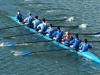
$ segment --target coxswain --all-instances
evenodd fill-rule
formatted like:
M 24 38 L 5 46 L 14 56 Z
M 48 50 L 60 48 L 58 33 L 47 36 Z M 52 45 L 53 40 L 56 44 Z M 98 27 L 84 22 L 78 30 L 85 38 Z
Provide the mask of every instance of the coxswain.
M 70 41 L 74 39 L 70 34 L 69 32 L 66 32 L 66 36 L 62 39 L 61 43 L 63 43 L 65 45 L 69 46 L 70 42 Z
M 57 42 L 61 42 L 61 40 L 63 36 L 63 32 L 64 31 L 60 30 L 60 26 L 57 26 L 57 32 L 56 30 L 53 34 L 53 40 L 54 38 Z
M 83 52 L 88 51 L 88 48 L 92 48 L 92 46 L 91 45 L 87 43 L 87 39 L 84 39 L 84 43 L 79 47 L 79 52 Z
M 29 11 L 28 16 L 25 20 L 24 18 L 24 24 L 30 26 L 28 27 L 33 28 L 33 23 L 32 25 L 33 18 L 31 13 Z
M 35 16 L 35 17 L 32 23 L 33 23 L 33 28 L 36 29 L 37 29 L 37 27 L 40 23 L 40 19 L 39 21 L 38 16 Z
M 53 26 L 52 24 L 49 24 L 48 28 L 46 32 L 46 36 L 51 37 L 49 38 L 53 38 L 53 35 L 52 35 L 56 30 Z
M 79 48 L 79 44 L 80 46 L 81 40 L 79 38 L 78 34 L 75 34 L 75 38 L 71 41 L 70 42 L 71 47 L 70 45 L 70 47 L 76 50 L 80 49 Z
M 23 22 L 24 19 L 22 13 L 21 15 L 20 10 L 17 10 L 16 20 L 20 21 L 18 22 Z
M 43 33 L 45 33 L 46 29 L 47 31 L 48 26 L 45 20 L 45 18 L 42 19 L 42 23 L 40 23 L 37 27 L 37 31 Z

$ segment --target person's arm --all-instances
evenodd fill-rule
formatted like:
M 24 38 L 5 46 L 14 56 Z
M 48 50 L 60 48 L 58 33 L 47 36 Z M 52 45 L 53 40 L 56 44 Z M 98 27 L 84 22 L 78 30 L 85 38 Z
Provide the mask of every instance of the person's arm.
M 43 25 L 41 24 L 40 24 L 36 27 L 39 28 Z
M 24 20 L 24 16 L 22 14 L 22 20 Z
M 83 52 L 82 47 L 83 49 L 83 44 L 81 44 L 81 46 L 79 48 L 79 52 Z
M 88 48 L 92 48 L 92 47 L 89 43 Z
M 16 15 L 16 20 L 18 20 L 18 15 Z
M 57 31 L 55 31 L 52 35 L 54 38 L 57 34 Z
M 71 40 L 69 44 L 72 45 L 75 41 L 75 39 Z

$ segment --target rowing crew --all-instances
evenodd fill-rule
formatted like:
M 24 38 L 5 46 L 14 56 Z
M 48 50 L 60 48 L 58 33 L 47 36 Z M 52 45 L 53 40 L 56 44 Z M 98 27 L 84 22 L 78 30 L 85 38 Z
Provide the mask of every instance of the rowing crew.
M 32 28 L 38 31 L 39 32 L 47 34 L 45 35 L 51 38 L 56 40 L 56 41 L 60 42 L 65 45 L 66 45 L 74 49 L 79 51 L 80 52 L 88 51 L 88 48 L 92 48 L 92 46 L 91 45 L 87 43 L 87 39 L 84 39 L 84 43 L 79 47 L 79 46 L 81 42 L 81 38 L 80 40 L 78 34 L 75 35 L 75 38 L 72 37 L 69 33 L 70 32 L 66 32 L 66 35 L 63 39 L 63 32 L 58 25 L 57 29 L 55 29 L 52 25 L 51 23 L 49 26 L 48 26 L 45 20 L 45 18 L 42 19 L 42 24 L 38 18 L 38 16 L 35 16 L 35 18 L 33 18 L 31 13 L 29 11 L 28 16 L 26 19 L 24 19 L 22 14 L 20 14 L 20 10 L 17 11 L 16 19 L 20 22 L 22 22 L 26 25 L 27 25 Z

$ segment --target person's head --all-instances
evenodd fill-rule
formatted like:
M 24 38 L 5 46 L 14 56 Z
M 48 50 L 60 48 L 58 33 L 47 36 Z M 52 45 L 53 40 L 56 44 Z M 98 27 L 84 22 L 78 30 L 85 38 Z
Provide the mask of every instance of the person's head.
M 84 43 L 87 43 L 87 39 L 84 39 Z
M 45 18 L 44 19 L 43 17 L 42 22 L 45 22 Z
M 17 14 L 20 14 L 20 10 L 17 10 Z
M 38 16 L 35 16 L 35 19 L 38 19 Z
M 30 11 L 28 14 L 30 17 L 32 15 Z
M 78 38 L 79 37 L 78 34 L 75 34 L 75 37 Z
M 52 28 L 53 27 L 52 24 L 49 24 L 49 28 Z
M 70 33 L 68 32 L 66 32 L 66 35 L 70 35 Z
M 60 30 L 60 26 L 57 26 L 57 30 Z

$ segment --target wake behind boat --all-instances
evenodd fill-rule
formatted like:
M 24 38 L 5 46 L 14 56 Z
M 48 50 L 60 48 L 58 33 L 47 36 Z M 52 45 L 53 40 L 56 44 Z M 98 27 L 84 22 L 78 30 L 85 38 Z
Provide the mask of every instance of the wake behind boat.
M 81 56 L 85 57 L 94 61 L 98 63 L 100 63 L 100 59 L 92 53 L 90 51 L 82 52 L 77 52 L 76 50 L 72 49 L 71 49 L 67 46 L 65 46 L 65 45 L 55 41 L 56 40 L 52 41 L 51 42 L 67 50 L 68 48 L 70 52 L 73 52 Z M 10 16 L 10 18 L 18 24 L 22 26 L 30 31 L 34 33 L 38 32 L 37 31 L 31 28 L 26 25 L 25 25 L 22 23 L 17 21 L 16 18 L 17 17 Z M 52 39 L 40 33 L 37 33 L 37 35 L 41 36 L 47 40 L 52 40 Z

